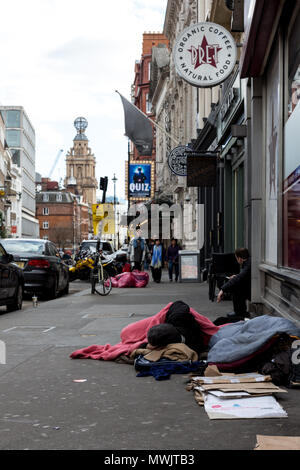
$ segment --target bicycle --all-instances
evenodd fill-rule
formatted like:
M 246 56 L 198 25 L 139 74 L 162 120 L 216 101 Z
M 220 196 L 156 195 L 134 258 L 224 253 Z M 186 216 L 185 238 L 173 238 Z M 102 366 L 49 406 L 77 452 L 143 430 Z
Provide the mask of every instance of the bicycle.
M 95 257 L 95 261 L 94 268 L 91 274 L 91 293 L 94 294 L 96 293 L 102 296 L 107 296 L 111 292 L 112 288 L 112 282 L 110 277 L 106 270 L 104 269 L 107 263 L 102 263 L 101 254 L 97 254 Z

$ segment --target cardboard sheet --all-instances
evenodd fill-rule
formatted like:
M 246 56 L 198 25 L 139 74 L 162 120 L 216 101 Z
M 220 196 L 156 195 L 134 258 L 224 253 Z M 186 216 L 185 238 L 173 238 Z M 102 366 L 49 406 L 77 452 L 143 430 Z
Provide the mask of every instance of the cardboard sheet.
M 267 436 L 257 435 L 257 447 L 253 450 L 300 450 L 300 437 L 292 436 L 294 437 L 282 436 Z
M 231 384 L 238 383 L 254 383 L 267 382 L 271 382 L 271 376 L 267 376 L 256 373 L 250 373 L 248 374 L 223 374 L 219 376 L 215 376 L 201 377 L 200 376 L 192 377 L 192 381 L 201 384 L 220 384 L 233 383 Z
M 209 418 L 213 420 L 218 419 L 248 419 L 271 418 L 286 418 L 288 415 L 279 404 L 273 396 L 232 399 L 224 399 L 206 393 L 204 406 Z

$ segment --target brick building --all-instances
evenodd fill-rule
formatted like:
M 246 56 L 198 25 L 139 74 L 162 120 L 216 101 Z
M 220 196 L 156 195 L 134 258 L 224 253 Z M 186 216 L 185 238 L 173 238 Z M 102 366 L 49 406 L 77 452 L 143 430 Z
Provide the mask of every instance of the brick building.
M 83 197 L 76 195 L 70 191 L 60 190 L 57 182 L 51 181 L 47 178 L 42 178 L 40 190 L 37 194 L 36 199 L 36 216 L 39 221 L 40 229 L 40 237 L 44 239 L 48 239 L 55 243 L 59 249 L 69 249 L 76 250 L 83 239 L 88 237 L 90 227 L 89 216 L 89 207 L 87 203 L 83 202 Z
M 142 55 L 140 61 L 135 62 L 135 76 L 132 88 L 132 95 L 133 102 L 141 111 L 149 116 L 153 120 L 155 120 L 155 115 L 152 111 L 152 107 L 150 99 L 150 86 L 151 74 L 152 52 L 154 48 L 160 45 L 168 47 L 169 42 L 165 36 L 161 33 L 150 33 L 143 33 Z M 145 157 L 140 157 L 135 146 L 132 150 L 132 160 L 136 161 L 145 159 Z M 155 161 L 156 152 L 155 145 L 155 140 L 154 142 L 152 156 L 147 157 L 147 160 L 151 160 Z M 154 130 L 154 136 L 155 134 L 155 128 Z

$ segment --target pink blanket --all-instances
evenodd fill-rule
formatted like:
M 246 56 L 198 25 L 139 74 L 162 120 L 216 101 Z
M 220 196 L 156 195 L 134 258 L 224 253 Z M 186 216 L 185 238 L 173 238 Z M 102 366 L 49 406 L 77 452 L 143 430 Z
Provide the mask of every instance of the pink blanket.
M 116 359 L 119 355 L 128 355 L 140 346 L 140 344 L 147 342 L 147 333 L 150 328 L 154 326 L 165 322 L 166 315 L 170 307 L 173 303 L 171 302 L 155 316 L 149 317 L 127 326 L 121 332 L 121 342 L 113 346 L 109 344 L 103 345 L 95 345 L 82 349 L 73 352 L 70 357 L 73 359 L 84 359 L 107 360 L 107 361 Z M 203 333 L 204 344 L 208 345 L 210 338 L 218 331 L 220 327 L 216 326 L 207 318 L 201 315 L 191 308 L 190 311 L 193 315 L 200 326 Z

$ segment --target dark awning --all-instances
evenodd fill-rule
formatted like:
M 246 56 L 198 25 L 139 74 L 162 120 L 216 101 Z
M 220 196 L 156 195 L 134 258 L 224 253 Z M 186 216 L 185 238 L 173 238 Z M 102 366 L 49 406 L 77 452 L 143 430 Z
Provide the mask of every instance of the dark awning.
M 285 6 L 286 0 L 255 0 L 255 4 L 251 24 L 247 32 L 240 61 L 240 72 L 241 78 L 253 77 L 257 77 L 263 74 L 267 59 L 267 55 L 270 51 L 270 48 L 275 36 L 283 8 Z

